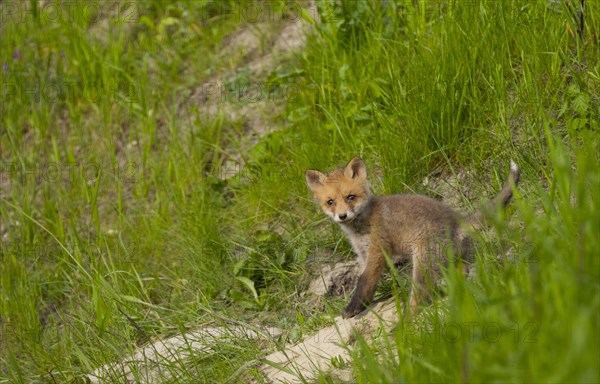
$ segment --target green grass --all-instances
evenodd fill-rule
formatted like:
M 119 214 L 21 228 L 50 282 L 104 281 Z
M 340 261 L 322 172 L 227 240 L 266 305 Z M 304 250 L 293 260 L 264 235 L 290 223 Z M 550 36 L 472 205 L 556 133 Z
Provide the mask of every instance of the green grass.
M 498 191 L 512 157 L 523 169 L 522 182 L 512 207 L 492 225 L 499 235 L 479 241 L 476 277 L 466 280 L 449 267 L 444 298 L 438 298 L 419 320 L 399 323 L 392 335 L 356 342 L 350 363 L 356 382 L 598 382 L 600 303 L 599 212 L 600 10 L 596 2 L 586 1 L 584 33 L 581 37 L 566 3 L 576 8 L 578 1 L 503 1 L 319 2 L 323 23 L 317 24 L 303 51 L 275 57 L 271 72 L 255 79 L 247 66 L 254 56 L 224 51 L 240 31 L 257 25 L 223 15 L 223 9 L 235 9 L 237 2 L 185 1 L 139 1 L 130 7 L 108 2 L 97 17 L 84 13 L 81 4 L 75 6 L 73 16 L 55 20 L 41 9 L 39 19 L 13 13 L 1 23 L 0 72 L 0 382 L 70 382 L 158 336 L 172 335 L 201 324 L 228 321 L 281 327 L 292 342 L 312 331 L 343 307 L 341 300 L 327 300 L 332 309 L 321 312 L 306 305 L 300 294 L 308 287 L 309 272 L 321 263 L 352 257 L 340 230 L 317 210 L 303 181 L 306 168 L 328 169 L 359 154 L 367 161 L 376 193 L 414 192 L 435 195 L 422 181 L 427 176 L 463 174 L 462 211 L 476 207 Z M 258 83 L 294 94 L 276 93 L 274 103 L 286 104 L 279 116 L 266 116 L 277 129 L 249 147 L 246 123 L 227 114 L 228 104 L 220 100 L 221 113 L 208 116 L 196 97 L 201 87 L 224 73 L 227 85 Z M 191 365 L 171 368 L 186 382 L 237 382 L 256 374 L 256 361 L 263 353 L 261 343 L 245 340 L 218 340 L 215 352 L 195 357 Z M 257 55 L 266 54 L 287 21 L 277 17 L 265 20 Z M 225 181 L 218 176 L 231 172 L 225 163 L 244 159 L 242 171 Z M 509 260 L 498 261 L 498 253 L 511 247 Z M 284 5 L 276 4 L 273 13 L 280 16 Z M 3 13 L 14 2 L 2 2 Z M 324 375 L 323 382 L 338 380 Z

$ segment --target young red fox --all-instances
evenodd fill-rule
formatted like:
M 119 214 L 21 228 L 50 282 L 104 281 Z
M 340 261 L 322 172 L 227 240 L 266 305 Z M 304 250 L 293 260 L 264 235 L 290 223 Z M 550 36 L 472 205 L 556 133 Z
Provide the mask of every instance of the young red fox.
M 439 276 L 440 268 L 447 260 L 443 251 L 451 248 L 454 255 L 467 262 L 472 260 L 472 244 L 465 227 L 480 227 L 484 219 L 484 212 L 506 206 L 512 197 L 512 187 L 519 182 L 520 170 L 511 160 L 509 179 L 499 194 L 482 209 L 465 217 L 438 201 L 422 195 L 400 195 L 372 196 L 368 185 L 366 166 L 360 158 L 354 157 L 346 167 L 327 174 L 312 169 L 306 172 L 307 183 L 325 213 L 340 225 L 349 238 L 356 253 L 362 271 L 352 298 L 343 313 L 344 318 L 352 317 L 363 311 L 373 298 L 380 275 L 386 264 L 385 255 L 389 255 L 394 263 L 411 260 L 413 287 L 410 294 L 410 313 L 413 314 L 419 301 L 427 296 L 427 285 Z

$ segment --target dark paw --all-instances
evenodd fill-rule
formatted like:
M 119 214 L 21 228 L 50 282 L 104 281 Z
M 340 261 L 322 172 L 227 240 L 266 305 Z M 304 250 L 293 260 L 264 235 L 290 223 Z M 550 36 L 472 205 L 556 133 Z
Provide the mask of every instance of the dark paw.
M 347 307 L 343 310 L 342 316 L 344 319 L 351 318 L 357 315 L 363 311 L 366 307 L 361 303 L 356 303 L 351 301 Z

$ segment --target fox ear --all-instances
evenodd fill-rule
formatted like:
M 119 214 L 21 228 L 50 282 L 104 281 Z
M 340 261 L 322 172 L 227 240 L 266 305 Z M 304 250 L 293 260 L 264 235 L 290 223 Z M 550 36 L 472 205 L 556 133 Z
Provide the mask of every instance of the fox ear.
M 345 176 L 354 179 L 366 179 L 367 173 L 366 166 L 364 162 L 358 157 L 354 157 L 347 165 L 344 171 Z
M 326 176 L 322 173 L 318 171 L 314 170 L 307 170 L 305 174 L 306 180 L 308 185 L 313 191 L 318 188 L 323 186 L 326 178 Z

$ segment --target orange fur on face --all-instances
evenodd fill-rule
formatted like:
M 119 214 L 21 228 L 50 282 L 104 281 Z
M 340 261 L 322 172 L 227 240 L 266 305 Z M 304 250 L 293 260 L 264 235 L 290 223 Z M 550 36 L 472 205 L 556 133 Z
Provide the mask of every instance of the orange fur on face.
M 362 160 L 356 158 L 349 163 L 347 167 L 341 170 L 337 170 L 328 175 L 326 175 L 318 171 L 307 171 L 307 183 L 313 192 L 314 196 L 321 206 L 324 212 L 335 221 L 339 223 L 352 221 L 361 211 L 370 196 L 370 192 L 368 182 L 366 175 L 366 168 Z

